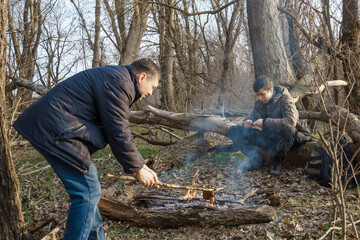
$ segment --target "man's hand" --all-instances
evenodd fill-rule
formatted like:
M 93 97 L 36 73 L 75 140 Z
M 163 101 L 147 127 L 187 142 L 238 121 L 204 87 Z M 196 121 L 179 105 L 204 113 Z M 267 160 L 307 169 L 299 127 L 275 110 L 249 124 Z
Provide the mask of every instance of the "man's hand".
M 156 182 L 158 182 L 157 174 L 152 170 L 150 168 L 149 169 L 145 163 L 142 168 L 139 172 L 136 173 L 136 176 L 140 184 L 141 184 L 148 187 L 151 186 L 156 185 Z
M 260 119 L 256 120 L 253 124 L 253 126 L 257 126 L 262 128 L 263 126 L 263 119 Z
M 251 128 L 253 124 L 252 121 L 253 120 L 246 120 L 244 123 L 244 127 L 247 128 Z

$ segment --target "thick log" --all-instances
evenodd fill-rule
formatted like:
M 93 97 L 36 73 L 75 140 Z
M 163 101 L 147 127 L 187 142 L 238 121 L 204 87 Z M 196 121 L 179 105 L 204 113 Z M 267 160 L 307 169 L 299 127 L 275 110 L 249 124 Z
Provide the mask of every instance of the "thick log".
M 331 119 L 331 123 L 336 126 L 339 125 L 340 129 L 346 131 L 351 138 L 355 143 L 360 143 L 360 121 L 358 117 L 354 114 L 350 113 L 347 109 L 341 108 L 337 106 L 327 106 L 327 111 L 317 112 L 300 112 L 300 118 L 305 119 L 311 119 L 325 122 L 329 122 Z
M 149 106 L 143 111 L 131 111 L 131 113 L 129 121 L 133 123 L 142 124 L 158 124 L 174 128 L 185 130 L 205 132 L 213 132 L 218 133 L 222 135 L 226 135 L 229 128 L 235 124 L 222 117 L 211 115 L 199 115 L 195 114 L 175 113 L 157 109 L 153 107 Z
M 313 148 L 317 142 L 313 141 L 312 142 L 308 142 L 298 147 L 292 149 L 287 153 L 283 162 L 284 166 L 299 167 L 304 167 L 309 159 L 310 159 L 311 153 L 311 152 Z M 350 147 L 351 147 L 353 153 L 355 153 L 358 148 L 360 148 L 360 145 L 354 143 L 350 143 Z M 360 160 L 360 154 L 356 154 L 353 165 L 357 164 Z
M 163 228 L 176 228 L 188 226 L 213 227 L 221 225 L 226 226 L 236 226 L 246 224 L 266 223 L 275 220 L 276 216 L 276 210 L 270 206 L 264 205 L 254 207 L 250 207 L 226 210 L 220 210 L 215 208 L 207 209 L 183 209 L 178 211 L 170 210 L 153 211 L 149 210 L 140 210 L 117 201 L 102 198 L 99 203 L 99 208 L 102 215 L 110 219 L 117 220 L 133 221 L 137 225 L 142 227 Z

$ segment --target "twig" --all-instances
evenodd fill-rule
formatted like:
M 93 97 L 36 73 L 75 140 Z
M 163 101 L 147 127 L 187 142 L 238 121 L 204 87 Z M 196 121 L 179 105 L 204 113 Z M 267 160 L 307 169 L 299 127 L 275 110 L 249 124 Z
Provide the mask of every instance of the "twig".
M 22 176 L 26 176 L 36 172 L 46 170 L 44 169 L 50 168 L 50 165 L 49 165 L 47 166 L 46 166 L 42 168 L 31 171 L 23 174 L 19 174 Z
M 37 227 L 31 230 L 30 231 L 31 234 L 35 233 L 35 232 L 44 227 L 50 223 L 53 222 L 57 222 L 57 220 L 53 217 L 50 218 L 43 223 Z
M 341 227 L 333 227 L 329 228 L 327 232 L 320 238 L 318 239 L 321 240 L 325 239 L 325 238 L 331 231 L 336 230 L 341 230 Z M 355 225 L 359 223 L 360 223 L 360 220 L 357 221 L 353 223 Z M 352 225 L 348 225 L 347 228 L 351 226 L 354 226 Z
M 132 132 L 132 134 L 133 136 L 138 137 L 148 142 L 149 143 L 154 145 L 167 146 L 174 144 L 176 142 L 171 142 L 156 140 L 151 138 L 147 138 L 143 136 L 140 134 L 138 134 L 134 132 Z
M 349 211 L 346 211 L 351 221 L 351 223 L 353 227 L 356 237 L 356 239 L 360 239 L 358 233 L 356 226 L 356 223 L 354 221 L 352 216 Z
M 162 127 L 159 127 L 159 129 L 163 131 L 176 138 L 179 140 L 182 140 L 179 136 L 172 132 Z
M 257 193 L 258 189 L 254 189 L 256 190 L 251 191 L 244 196 L 243 199 L 239 200 L 238 203 L 241 203 L 239 204 L 244 205 L 245 201 L 246 200 L 251 197 L 255 195 Z
M 155 185 L 171 188 L 176 189 L 187 189 L 212 192 L 217 192 L 221 190 L 223 188 L 217 188 L 219 189 L 213 188 L 208 188 L 200 186 L 193 186 L 189 185 L 189 186 L 186 185 L 170 184 L 165 183 L 161 182 L 156 182 Z M 108 173 L 108 174 L 104 175 L 107 177 L 111 177 L 120 179 L 125 180 L 136 181 L 138 180 L 134 177 L 128 176 L 119 176 L 113 175 Z
M 65 223 L 67 218 L 64 219 L 59 222 L 59 223 L 54 229 L 41 239 L 42 240 L 49 240 L 56 239 L 55 236 L 60 229 L 64 227 Z

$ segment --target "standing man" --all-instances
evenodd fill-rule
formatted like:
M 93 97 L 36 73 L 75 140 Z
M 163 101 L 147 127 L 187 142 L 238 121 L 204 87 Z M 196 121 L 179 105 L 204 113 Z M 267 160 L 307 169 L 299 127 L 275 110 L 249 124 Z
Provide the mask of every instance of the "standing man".
M 129 128 L 130 107 L 135 102 L 152 93 L 159 83 L 160 75 L 159 67 L 149 59 L 140 59 L 127 66 L 105 66 L 83 71 L 65 80 L 54 87 L 29 107 L 18 119 L 14 124 L 15 129 L 23 136 L 42 154 L 52 167 L 63 183 L 70 197 L 71 205 L 68 214 L 63 240 L 106 239 L 102 226 L 102 221 L 98 207 L 101 194 L 101 190 L 96 168 L 90 160 L 90 155 L 98 150 L 104 148 L 108 142 L 114 155 L 128 174 L 135 173 L 139 182 L 146 186 L 152 186 L 158 181 L 156 173 L 146 166 L 142 157 L 136 147 Z
M 303 142 L 307 140 L 304 134 L 297 133 L 296 127 L 298 123 L 298 119 L 299 115 L 295 105 L 295 101 L 286 88 L 278 86 L 274 87 L 271 79 L 265 76 L 261 76 L 254 81 L 253 89 L 258 98 L 251 113 L 245 117 L 241 125 L 237 125 L 230 128 L 228 134 L 229 138 L 233 140 L 234 143 L 248 158 L 244 165 L 244 170 L 253 170 L 261 168 L 264 164 L 259 152 L 263 149 L 274 151 L 275 153 L 272 159 L 270 174 L 275 175 L 281 175 L 280 169 L 280 165 L 286 154 L 294 144 L 295 138 L 298 142 Z M 295 137 L 300 137 L 299 139 Z

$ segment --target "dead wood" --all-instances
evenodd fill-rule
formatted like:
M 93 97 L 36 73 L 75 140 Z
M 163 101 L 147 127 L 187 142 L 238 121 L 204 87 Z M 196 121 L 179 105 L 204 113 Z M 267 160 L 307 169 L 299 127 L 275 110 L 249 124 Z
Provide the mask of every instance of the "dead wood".
M 242 205 L 244 205 L 245 201 L 249 198 L 255 195 L 258 191 L 258 189 L 254 189 L 256 190 L 253 190 L 246 194 L 243 198 L 244 199 L 239 200 L 238 202 Z
M 222 189 L 217 189 L 213 187 L 209 187 L 196 185 L 188 185 L 170 184 L 162 182 L 156 182 L 156 185 L 165 187 L 169 188 L 178 189 L 183 189 L 194 190 L 212 192 L 217 192 Z M 125 180 L 133 181 L 137 182 L 138 181 L 135 177 L 127 176 L 116 176 L 108 173 L 108 174 L 104 175 L 107 177 L 111 177 L 120 179 Z
M 102 198 L 99 203 L 99 208 L 102 215 L 110 219 L 117 220 L 133 221 L 137 225 L 142 227 L 169 228 L 176 228 L 188 226 L 213 227 L 221 225 L 228 226 L 236 226 L 246 224 L 264 223 L 272 221 L 276 219 L 276 213 L 275 209 L 269 206 L 265 205 L 253 207 L 225 210 L 220 210 L 215 208 L 195 209 L 183 209 L 178 211 L 170 210 L 153 211 L 136 209 L 120 202 Z
M 60 229 L 64 228 L 66 222 L 66 218 L 62 220 L 61 220 L 57 226 L 50 232 L 45 236 L 42 238 L 40 239 L 43 240 L 56 240 L 58 239 L 57 234 L 60 230 Z
M 144 137 L 143 135 L 135 133 L 136 132 L 132 132 L 132 134 L 134 137 L 138 137 L 153 145 L 166 146 L 168 146 L 173 144 L 176 142 L 163 141 L 151 138 Z
M 336 106 L 327 106 L 327 111 L 317 112 L 308 112 L 300 111 L 299 114 L 301 119 L 311 119 L 326 122 L 328 123 L 329 121 L 337 127 L 337 123 L 341 129 L 346 131 L 351 139 L 356 143 L 360 143 L 360 121 L 358 117 L 354 114 L 350 113 L 347 109 Z M 330 113 L 331 114 L 327 114 L 327 112 Z
M 168 112 L 163 110 L 160 110 L 150 106 L 149 106 L 143 111 L 131 111 L 130 122 L 140 124 L 159 124 L 161 125 L 184 130 L 196 131 L 205 132 L 213 132 L 218 133 L 222 135 L 226 135 L 230 127 L 234 124 L 221 117 L 210 115 L 205 115 L 189 114 Z

